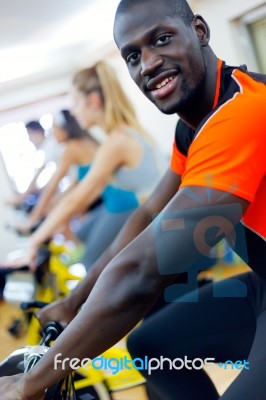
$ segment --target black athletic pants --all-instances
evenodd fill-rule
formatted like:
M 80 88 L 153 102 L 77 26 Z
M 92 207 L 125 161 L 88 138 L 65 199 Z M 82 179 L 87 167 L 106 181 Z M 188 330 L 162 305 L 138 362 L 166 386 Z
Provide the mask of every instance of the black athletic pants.
M 185 355 L 189 360 L 211 358 L 215 358 L 216 363 L 224 363 L 229 360 L 234 362 L 240 360 L 249 362 L 225 393 L 221 396 L 221 400 L 266 400 L 266 282 L 262 280 L 254 273 L 250 272 L 212 284 L 208 284 L 198 289 L 199 299 L 195 302 L 195 293 L 191 292 L 183 296 L 175 303 L 171 303 L 144 321 L 140 327 L 132 332 L 128 339 L 128 348 L 133 358 L 154 358 L 166 357 L 172 360 L 178 358 L 185 359 Z M 162 370 L 153 370 L 149 376 L 147 371 L 141 371 L 157 393 L 159 398 L 163 400 L 217 400 L 219 396 L 213 384 L 203 369 L 197 370 L 190 370 L 185 368 L 178 370 L 167 368 L 167 361 Z

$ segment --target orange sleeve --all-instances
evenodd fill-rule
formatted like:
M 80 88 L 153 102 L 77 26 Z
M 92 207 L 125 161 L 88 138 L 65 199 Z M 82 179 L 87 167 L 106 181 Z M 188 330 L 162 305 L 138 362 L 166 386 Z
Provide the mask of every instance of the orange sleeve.
M 237 98 L 224 104 L 205 124 L 201 129 L 191 145 L 189 151 L 186 165 L 186 169 L 182 177 L 182 183 L 180 187 L 191 186 L 205 186 L 231 193 L 252 202 L 260 184 L 266 172 L 266 137 L 265 133 L 266 121 L 265 85 L 260 96 L 257 92 L 255 96 L 244 97 L 241 93 L 237 93 Z
M 170 167 L 173 172 L 179 175 L 182 175 L 185 169 L 185 165 L 187 157 L 182 154 L 178 149 L 175 143 L 174 142 L 170 163 Z

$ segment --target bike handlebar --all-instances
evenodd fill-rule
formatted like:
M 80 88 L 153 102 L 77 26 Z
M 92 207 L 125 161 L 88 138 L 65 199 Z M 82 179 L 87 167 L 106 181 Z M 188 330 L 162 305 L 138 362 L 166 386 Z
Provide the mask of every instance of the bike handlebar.
M 43 308 L 49 304 L 49 303 L 44 302 L 36 300 L 31 300 L 33 301 L 23 302 L 20 304 L 20 308 L 24 311 L 27 311 L 33 308 Z

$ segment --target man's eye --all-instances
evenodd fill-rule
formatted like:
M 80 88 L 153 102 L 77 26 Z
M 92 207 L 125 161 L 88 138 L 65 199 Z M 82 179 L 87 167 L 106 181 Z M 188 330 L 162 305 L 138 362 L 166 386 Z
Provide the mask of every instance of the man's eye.
M 139 57 L 139 53 L 136 52 L 134 53 L 129 54 L 126 58 L 127 63 L 133 63 L 137 61 L 138 61 Z
M 156 41 L 156 45 L 164 45 L 168 43 L 171 39 L 171 35 L 167 34 L 160 36 Z

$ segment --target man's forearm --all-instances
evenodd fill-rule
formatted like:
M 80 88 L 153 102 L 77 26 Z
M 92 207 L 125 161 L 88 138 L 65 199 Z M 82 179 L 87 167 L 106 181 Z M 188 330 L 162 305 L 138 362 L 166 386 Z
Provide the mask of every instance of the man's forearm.
M 123 251 L 109 264 L 98 281 L 88 299 L 77 316 L 69 325 L 45 356 L 29 374 L 25 376 L 28 395 L 33 395 L 43 388 L 48 387 L 67 374 L 70 370 L 69 361 L 74 358 L 81 360 L 88 357 L 92 359 L 102 353 L 113 345 L 137 324 L 149 309 L 165 285 L 165 280 L 156 270 L 157 266 L 153 262 L 154 257 L 150 254 L 154 252 L 152 246 L 146 242 L 142 249 L 140 257 L 140 241 L 136 242 L 127 253 Z M 54 367 L 55 357 L 60 353 L 60 359 L 68 359 L 64 370 L 61 363 L 56 370 Z M 48 374 L 44 371 L 54 371 Z M 150 270 L 153 263 L 153 271 Z M 145 267 L 149 264 L 149 269 Z
M 72 308 L 72 310 L 77 311 L 81 305 L 85 302 L 99 276 L 107 264 L 126 246 L 142 232 L 152 221 L 154 215 L 159 213 L 173 197 L 177 190 L 181 182 L 181 178 L 170 170 L 168 170 L 151 196 L 139 209 L 137 209 L 127 221 L 108 250 L 97 260 L 87 276 L 65 300 L 65 301 L 70 303 L 66 305 Z
M 232 229 L 242 216 L 242 209 L 247 208 L 247 202 L 234 197 L 221 197 L 222 192 L 215 191 L 212 196 L 215 207 L 199 207 L 196 201 L 190 195 L 190 190 L 183 189 L 172 200 L 163 212 L 136 238 L 113 259 L 103 271 L 86 302 L 77 316 L 70 324 L 48 352 L 25 379 L 27 383 L 27 390 L 34 394 L 51 385 L 70 371 L 69 360 L 75 358 L 82 360 L 87 357 L 92 359 L 102 353 L 113 345 L 135 326 L 150 309 L 165 287 L 174 281 L 180 273 L 185 272 L 203 255 L 195 244 L 205 239 L 208 231 L 208 242 L 213 246 L 224 237 L 231 233 Z M 67 359 L 68 368 L 54 370 L 54 361 L 57 354 L 63 359 Z M 205 195 L 206 205 L 209 198 L 202 188 L 193 189 L 199 194 Z M 217 198 L 229 203 L 215 205 Z M 194 237 L 195 226 L 201 228 Z M 186 221 L 184 229 L 180 221 Z M 45 373 L 52 370 L 52 374 Z M 219 231 L 217 235 L 217 223 Z
M 144 207 L 141 207 L 131 216 L 122 229 L 112 244 L 96 262 L 87 275 L 71 293 L 65 300 L 70 305 L 71 309 L 77 311 L 86 300 L 99 276 L 105 267 L 118 253 L 147 227 L 150 223 L 152 218 L 150 214 L 146 211 Z
M 45 168 L 45 166 L 42 166 L 35 174 L 27 189 L 24 193 L 25 197 L 26 196 L 31 193 L 35 191 L 36 191 L 36 187 L 37 181 L 41 173 Z

